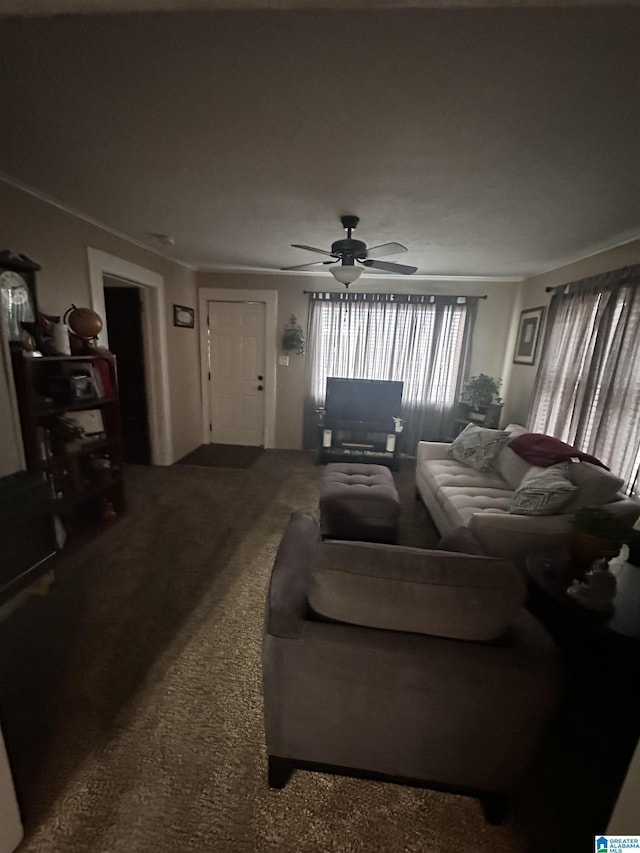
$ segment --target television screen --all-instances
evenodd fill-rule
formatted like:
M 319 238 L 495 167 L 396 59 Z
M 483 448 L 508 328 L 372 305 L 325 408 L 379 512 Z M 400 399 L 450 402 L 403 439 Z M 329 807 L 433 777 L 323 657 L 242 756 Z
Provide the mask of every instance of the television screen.
M 327 422 L 340 422 L 354 424 L 382 425 L 386 429 L 393 430 L 393 418 L 402 416 L 402 400 L 403 382 L 399 381 L 369 380 L 328 377 L 326 384 L 325 415 Z

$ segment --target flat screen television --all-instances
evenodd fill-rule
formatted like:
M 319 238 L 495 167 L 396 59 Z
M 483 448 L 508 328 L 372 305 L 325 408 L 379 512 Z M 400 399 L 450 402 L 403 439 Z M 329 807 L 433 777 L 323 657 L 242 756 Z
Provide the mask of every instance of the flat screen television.
M 402 401 L 403 381 L 393 381 L 355 379 L 328 377 L 326 381 L 325 416 L 327 423 L 356 425 L 361 424 L 382 426 L 385 430 L 393 431 L 393 418 L 402 416 Z

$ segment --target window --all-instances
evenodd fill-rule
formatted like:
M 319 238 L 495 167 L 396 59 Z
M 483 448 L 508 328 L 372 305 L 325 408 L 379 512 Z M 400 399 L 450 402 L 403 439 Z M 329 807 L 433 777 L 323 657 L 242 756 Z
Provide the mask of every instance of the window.
M 636 493 L 640 460 L 640 298 L 638 288 L 640 281 L 640 266 L 615 271 L 558 289 L 551 300 L 547 337 L 539 371 L 529 421 L 532 431 L 549 433 L 599 458 L 617 474 L 625 479 L 627 492 Z
M 475 300 L 455 297 L 433 297 L 372 294 L 312 294 L 309 335 L 307 412 L 310 419 L 313 412 L 324 403 L 327 376 L 404 381 L 403 416 L 406 422 L 403 442 L 406 452 L 413 452 L 419 438 L 442 438 L 457 397 L 475 311 Z M 313 446 L 312 430 L 307 432 L 309 446 Z

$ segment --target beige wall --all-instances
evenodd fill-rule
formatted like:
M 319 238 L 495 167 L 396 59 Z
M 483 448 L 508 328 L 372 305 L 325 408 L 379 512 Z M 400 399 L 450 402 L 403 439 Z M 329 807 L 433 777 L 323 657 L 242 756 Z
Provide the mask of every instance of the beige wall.
M 635 240 L 619 247 L 601 252 L 576 262 L 558 268 L 552 271 L 527 279 L 520 284 L 513 329 L 515 334 L 520 310 L 525 310 L 539 306 L 548 306 L 552 294 L 546 292 L 546 287 L 552 287 L 629 265 L 640 263 L 640 240 Z M 509 381 L 504 390 L 505 403 L 503 423 L 515 422 L 527 425 L 526 422 L 540 357 L 535 366 L 511 365 Z
M 471 363 L 471 373 L 485 372 L 497 377 L 501 376 L 515 298 L 517 294 L 517 285 L 512 283 L 478 283 L 470 282 L 446 283 L 434 281 L 396 282 L 386 279 L 361 279 L 357 287 L 362 291 L 470 295 L 487 295 L 487 300 L 480 300 Z M 278 291 L 278 318 L 277 331 L 278 343 L 291 314 L 295 314 L 301 326 L 306 329 L 308 297 L 303 291 L 339 291 L 330 275 L 287 275 L 212 273 L 200 272 L 197 277 L 198 288 L 251 289 L 265 289 Z M 299 449 L 302 445 L 302 427 L 305 372 L 305 356 L 290 354 L 288 367 L 278 366 L 275 447 L 282 449 Z
M 79 306 L 91 305 L 86 247 L 95 248 L 146 268 L 164 276 L 170 393 L 170 403 L 173 438 L 173 459 L 178 459 L 200 444 L 200 374 L 197 324 L 194 330 L 172 327 L 172 303 L 197 307 L 194 272 L 116 236 L 103 229 L 20 190 L 0 181 L 0 208 L 4 213 L 3 219 L 2 248 L 26 255 L 43 267 L 37 276 L 37 295 L 39 309 L 45 313 L 61 314 L 73 303 Z

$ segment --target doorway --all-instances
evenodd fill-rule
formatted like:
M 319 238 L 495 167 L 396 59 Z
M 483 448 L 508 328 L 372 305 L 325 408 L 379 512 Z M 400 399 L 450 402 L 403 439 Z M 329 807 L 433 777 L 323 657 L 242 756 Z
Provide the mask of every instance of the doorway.
M 210 338 L 210 371 L 209 406 L 211 443 L 250 446 L 260 446 L 264 444 L 265 330 L 265 308 L 262 302 L 220 302 L 210 301 L 208 307 Z
M 202 383 L 203 445 L 214 442 L 270 448 L 275 446 L 277 357 L 277 292 L 265 289 L 199 288 L 199 305 Z M 226 401 L 220 409 L 216 403 L 216 393 L 212 396 L 212 387 L 219 359 L 223 363 L 220 367 L 221 376 L 226 376 L 235 370 L 239 375 L 236 389 L 242 399 L 233 403 Z M 232 313 L 249 314 L 244 320 L 235 319 L 237 334 L 226 336 L 223 323 L 216 320 L 229 304 L 240 307 Z M 219 437 L 212 429 L 216 418 L 223 424 L 226 417 L 226 438 Z M 247 423 L 253 418 L 256 422 L 253 428 Z M 225 406 L 228 414 L 221 416 Z M 237 429 L 237 423 L 242 424 L 241 430 Z
M 118 363 L 118 381 L 123 445 L 125 462 L 146 465 L 151 464 L 151 446 L 150 442 L 148 397 L 146 383 L 145 354 L 143 326 L 143 290 L 134 284 L 108 275 L 103 276 L 105 316 L 109 339 L 109 348 L 116 355 Z
M 91 306 L 101 317 L 105 316 L 103 275 L 108 275 L 140 288 L 144 299 L 144 338 L 146 358 L 146 385 L 148 397 L 151 462 L 158 465 L 171 465 L 174 461 L 168 365 L 167 324 L 163 276 L 126 260 L 91 247 L 86 247 L 91 295 Z M 105 323 L 98 339 L 100 346 L 109 347 L 108 331 Z

